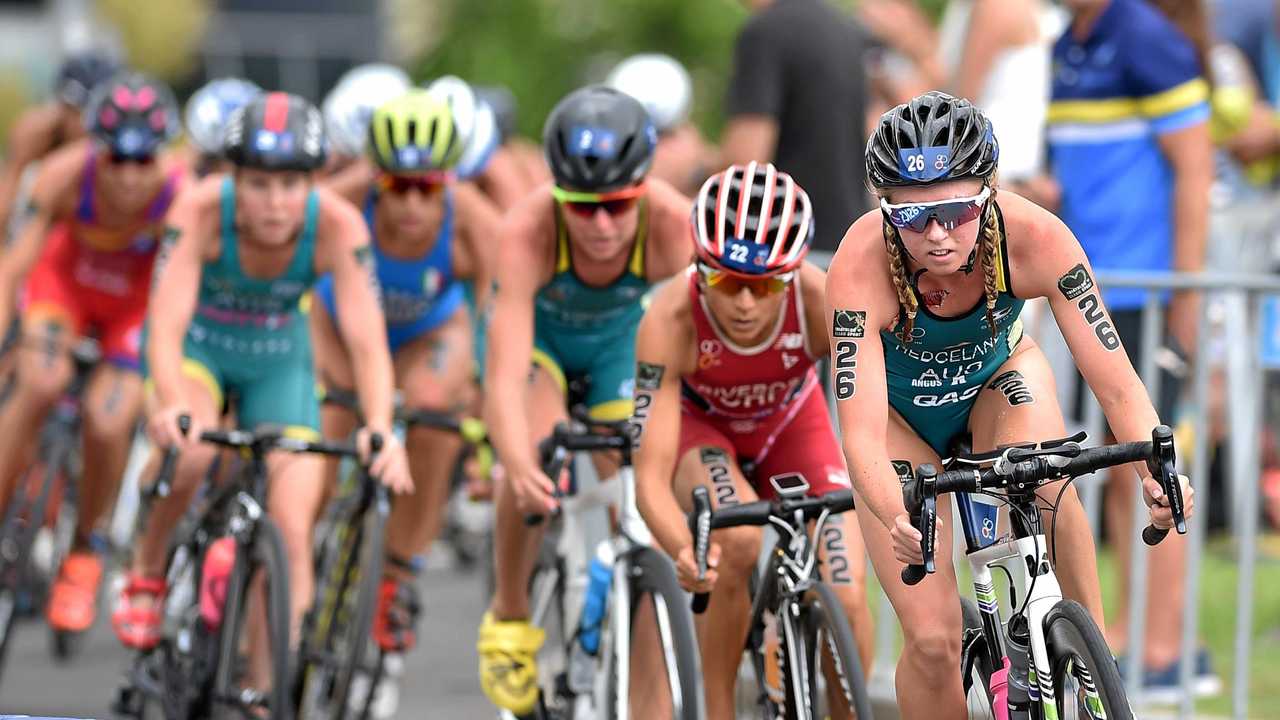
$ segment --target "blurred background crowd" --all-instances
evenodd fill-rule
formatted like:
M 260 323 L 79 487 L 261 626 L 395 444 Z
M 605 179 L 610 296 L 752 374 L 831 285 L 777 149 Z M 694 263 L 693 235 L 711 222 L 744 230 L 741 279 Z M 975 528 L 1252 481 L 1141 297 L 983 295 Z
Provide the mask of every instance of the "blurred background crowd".
M 168 81 L 182 101 L 212 79 L 232 77 L 303 95 L 329 108 L 339 103 L 354 66 L 388 63 L 362 71 L 396 87 L 455 75 L 471 85 L 495 146 L 474 160 L 474 179 L 503 207 L 547 177 L 539 148 L 543 120 L 554 103 L 575 87 L 606 80 L 643 100 L 653 116 L 661 138 L 653 172 L 691 194 L 708 174 L 730 163 L 771 160 L 795 176 L 813 197 L 817 221 L 816 250 L 832 252 L 852 220 L 871 207 L 863 176 L 862 148 L 878 114 L 926 89 L 942 89 L 973 100 L 991 117 L 1001 146 L 999 185 L 1055 211 L 1078 236 L 1105 281 L 1107 272 L 1144 271 L 1215 272 L 1241 278 L 1280 270 L 1280 234 L 1275 229 L 1280 169 L 1280 3 L 1274 0 L 501 0 L 164 0 L 0 0 L 0 132 L 11 138 L 8 159 L 22 153 L 21 115 L 42 104 L 72 108 L 75 99 L 52 95 L 63 58 L 92 49 Z M 1160 292 L 1154 298 L 1168 329 L 1159 343 L 1160 413 L 1188 428 L 1197 415 L 1207 415 L 1211 446 L 1222 447 L 1233 432 L 1255 434 L 1263 450 L 1248 491 L 1261 499 L 1255 506 L 1232 496 L 1221 452 L 1215 453 L 1210 477 L 1194 479 L 1210 491 L 1211 540 L 1201 578 L 1203 655 L 1196 672 L 1211 695 L 1235 669 L 1230 653 L 1235 602 L 1212 589 L 1234 587 L 1233 534 L 1241 509 L 1257 508 L 1263 523 L 1256 597 L 1252 708 L 1259 718 L 1280 716 L 1280 664 L 1280 388 L 1271 374 L 1280 367 L 1280 314 L 1270 300 L 1260 301 L 1259 321 L 1242 335 L 1224 331 L 1226 307 L 1212 293 Z M 1234 392 L 1225 378 L 1223 344 L 1244 343 L 1262 374 L 1248 392 L 1265 397 L 1262 425 L 1235 427 L 1226 420 Z M 1173 683 L 1181 609 L 1148 619 L 1147 684 Z M 1141 346 L 1142 309 L 1151 305 L 1147 291 L 1136 289 L 1107 296 L 1129 352 Z M 1125 554 L 1120 546 L 1106 577 L 1113 646 L 1124 649 Z M 1178 588 L 1183 556 L 1153 553 L 1152 570 L 1169 587 Z M 1187 379 L 1192 362 L 1210 362 L 1215 370 L 1208 395 L 1193 398 Z M 360 135 L 350 141 L 331 123 L 331 142 L 340 155 L 359 156 Z M 1107 526 L 1123 524 L 1131 496 L 1106 500 Z M 1065 370 L 1058 380 L 1068 394 L 1075 378 Z M 1222 697 L 1208 701 L 1210 709 L 1227 707 Z

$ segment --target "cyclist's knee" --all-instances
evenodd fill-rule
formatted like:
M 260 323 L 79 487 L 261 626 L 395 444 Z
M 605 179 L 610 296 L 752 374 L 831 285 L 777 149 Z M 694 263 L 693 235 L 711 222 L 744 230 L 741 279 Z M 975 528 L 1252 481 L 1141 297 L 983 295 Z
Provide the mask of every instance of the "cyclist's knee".
M 136 423 L 136 414 L 130 411 L 135 405 L 131 402 L 126 402 L 122 399 L 118 406 L 109 401 L 102 406 L 85 406 L 83 414 L 83 430 L 87 439 L 93 442 L 104 443 L 113 443 L 126 442 Z
M 712 540 L 720 546 L 719 574 L 722 581 L 745 583 L 758 561 L 762 544 L 762 532 L 760 528 L 743 526 L 716 531 Z
M 904 630 L 903 662 L 908 663 L 923 671 L 936 672 L 950 672 L 959 666 L 961 651 L 961 628 L 934 621 L 927 621 L 913 625 L 904 621 L 902 625 Z
M 196 489 L 205 478 L 216 456 L 216 449 L 210 446 L 197 445 L 182 451 L 174 470 L 174 475 L 172 479 L 173 496 L 186 498 Z
M 57 401 L 66 390 L 71 381 L 71 375 L 64 360 L 59 358 L 50 366 L 43 366 L 39 363 L 23 363 L 19 366 L 17 375 L 16 394 L 24 403 L 40 407 L 47 407 Z

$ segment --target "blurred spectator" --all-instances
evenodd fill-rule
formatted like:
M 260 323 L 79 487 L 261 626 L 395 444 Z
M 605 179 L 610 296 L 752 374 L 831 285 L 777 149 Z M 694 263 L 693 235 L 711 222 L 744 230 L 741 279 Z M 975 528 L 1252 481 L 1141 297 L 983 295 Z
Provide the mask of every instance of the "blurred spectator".
M 1049 96 L 1049 46 L 1065 22 L 1061 10 L 1038 0 L 949 0 L 936 32 L 920 8 L 908 0 L 869 0 L 860 6 L 860 16 L 876 36 L 908 63 L 889 63 L 879 84 L 886 87 L 890 99 L 904 100 L 928 89 L 945 89 L 978 105 L 991 120 L 1001 144 L 1000 184 L 1056 211 L 1059 190 L 1044 168 L 1044 125 Z
M 729 121 L 722 138 L 722 164 L 771 161 L 810 191 L 815 217 L 814 249 L 831 252 L 835 249 L 852 221 L 869 207 L 862 154 L 866 140 L 865 115 L 868 87 L 863 55 L 871 39 L 855 19 L 832 6 L 827 0 L 746 0 L 753 13 L 737 39 L 727 104 Z
M 1078 237 L 1096 270 L 1200 271 L 1204 265 L 1212 159 L 1208 127 L 1210 90 L 1202 72 L 1207 30 L 1194 2 L 1170 2 L 1180 12 L 1175 22 L 1144 0 L 1066 0 L 1073 15 L 1071 25 L 1055 45 L 1048 138 L 1052 168 L 1062 190 L 1061 216 Z M 1141 648 L 1146 684 L 1157 699 L 1177 690 L 1182 608 L 1185 595 L 1185 537 L 1172 534 L 1150 553 L 1149 587 L 1158 586 L 1160 601 L 1148 604 L 1145 648 Z M 1155 360 L 1161 371 L 1157 408 L 1163 420 L 1172 424 L 1186 366 L 1181 351 L 1195 349 L 1198 313 L 1196 296 L 1181 292 L 1168 299 L 1168 337 Z M 1130 472 L 1114 473 L 1107 489 L 1107 523 L 1118 557 L 1121 606 L 1107 625 L 1111 647 L 1128 652 L 1127 604 L 1129 552 L 1137 529 L 1130 526 L 1135 492 Z M 1104 294 L 1114 325 L 1134 366 L 1140 368 L 1143 290 L 1114 289 Z M 1196 657 L 1197 692 L 1216 690 L 1206 651 Z
M 711 150 L 696 127 L 687 120 L 693 101 L 693 85 L 688 72 L 680 62 L 664 54 L 646 53 L 632 56 L 619 63 L 609 74 L 605 83 L 633 96 L 644 105 L 657 129 L 659 138 L 650 175 L 665 180 L 687 195 L 694 196 L 713 169 L 709 166 L 715 163 Z

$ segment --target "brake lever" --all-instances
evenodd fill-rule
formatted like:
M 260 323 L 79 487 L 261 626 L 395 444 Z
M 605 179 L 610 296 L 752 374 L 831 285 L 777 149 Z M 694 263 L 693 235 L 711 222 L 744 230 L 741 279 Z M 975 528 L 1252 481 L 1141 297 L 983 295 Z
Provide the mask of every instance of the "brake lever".
M 926 575 L 934 573 L 936 569 L 934 554 L 936 539 L 936 469 L 931 463 L 919 466 L 915 478 L 904 485 L 904 498 L 911 523 L 921 534 L 922 565 L 907 565 L 901 572 L 901 578 L 904 584 L 911 586 L 918 584 Z
M 1147 467 L 1152 477 L 1159 482 L 1165 495 L 1168 499 L 1176 530 L 1180 534 L 1186 534 L 1185 510 L 1180 481 L 1176 471 L 1176 453 L 1172 429 L 1165 425 L 1160 425 L 1152 430 L 1152 454 L 1147 460 Z M 1143 541 L 1150 546 L 1158 545 L 1168 534 L 1168 529 L 1157 528 L 1153 525 L 1148 525 L 1142 532 Z
M 694 509 L 689 519 L 690 530 L 694 540 L 694 553 L 698 571 L 698 580 L 705 579 L 708 567 L 709 540 L 711 509 L 710 494 L 706 487 L 701 485 L 694 488 L 692 494 Z M 692 613 L 704 614 L 709 602 L 709 593 L 701 592 L 694 595 L 691 604 Z

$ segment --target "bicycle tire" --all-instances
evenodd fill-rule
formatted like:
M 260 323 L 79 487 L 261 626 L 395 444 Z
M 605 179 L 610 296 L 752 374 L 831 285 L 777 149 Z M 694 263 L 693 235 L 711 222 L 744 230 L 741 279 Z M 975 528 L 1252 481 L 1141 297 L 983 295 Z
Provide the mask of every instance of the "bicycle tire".
M 969 720 L 995 720 L 989 689 L 989 672 L 994 665 L 990 656 L 990 650 L 985 637 L 981 612 L 972 600 L 962 597 L 960 601 L 962 614 L 962 686 L 968 706 Z M 969 666 L 969 673 L 964 673 L 965 666 Z
M 265 579 L 267 608 L 266 613 L 271 658 L 272 688 L 266 693 L 267 715 L 274 720 L 291 720 L 293 713 L 290 691 L 289 623 L 290 619 L 288 569 L 283 540 L 277 527 L 266 517 L 258 518 L 249 546 L 238 544 L 235 562 L 228 581 L 220 633 L 219 650 L 214 679 L 211 713 L 213 720 L 242 720 L 248 715 L 239 705 L 237 698 L 242 695 L 240 668 L 241 633 L 245 627 L 247 602 L 253 589 L 252 579 L 261 571 Z
M 341 719 L 347 716 L 353 680 L 364 667 L 369 651 L 370 630 L 376 605 L 384 555 L 386 517 L 368 504 L 361 503 L 333 530 L 335 542 L 325 549 L 316 577 L 316 594 L 301 646 L 299 716 Z M 333 659 L 343 659 L 336 667 L 332 663 Z
M 523 716 L 510 715 L 521 720 L 541 720 L 547 715 L 546 706 L 555 704 L 563 695 L 559 680 L 565 680 L 568 666 L 568 644 L 576 628 L 569 627 L 565 604 L 565 573 L 562 562 L 556 551 L 552 534 L 544 537 L 537 561 L 528 581 L 531 616 L 530 623 L 545 630 L 546 638 L 537 658 L 540 699 L 533 713 Z M 553 656 L 558 652 L 560 657 Z
M 635 616 L 637 607 L 647 596 L 653 599 L 653 606 L 659 622 L 665 617 L 669 631 L 672 647 L 666 649 L 666 655 L 675 660 L 674 672 L 678 687 L 672 687 L 671 706 L 674 720 L 704 720 L 706 713 L 697 637 L 686 594 L 679 585 L 674 566 L 666 555 L 648 547 L 639 547 L 632 550 L 626 561 L 629 565 L 631 618 Z M 610 669 L 610 685 L 603 717 L 616 718 L 616 674 L 617 660 L 611 657 L 606 659 Z M 619 641 L 610 642 L 610 652 L 615 653 L 620 646 Z M 629 628 L 627 648 L 633 647 L 629 633 L 635 628 Z M 621 629 L 610 627 L 609 632 L 618 633 Z
M 1049 611 L 1044 620 L 1044 630 L 1051 671 L 1051 679 L 1060 719 L 1098 717 L 1088 706 L 1095 697 L 1108 720 L 1132 720 L 1133 716 L 1116 663 L 1100 631 L 1087 611 L 1076 601 L 1063 599 Z M 1073 691 L 1068 682 L 1074 680 L 1079 687 Z M 1068 699 L 1068 694 L 1075 698 L 1074 702 Z
M 806 594 L 801 607 L 809 683 L 810 707 L 818 708 L 831 701 L 823 695 L 819 677 L 826 678 L 823 667 L 822 649 L 829 651 L 838 671 L 845 701 L 858 720 L 870 720 L 874 718 L 854 635 L 842 605 L 831 588 L 823 582 L 817 580 Z M 819 718 L 831 715 L 830 707 L 827 712 L 814 714 Z M 825 643 L 819 643 L 820 638 L 825 638 Z

